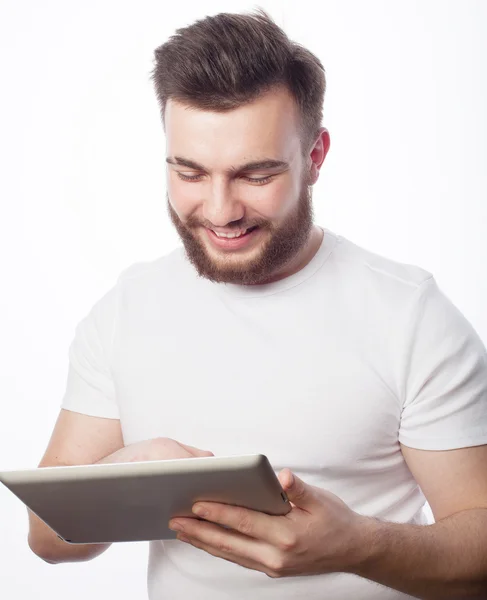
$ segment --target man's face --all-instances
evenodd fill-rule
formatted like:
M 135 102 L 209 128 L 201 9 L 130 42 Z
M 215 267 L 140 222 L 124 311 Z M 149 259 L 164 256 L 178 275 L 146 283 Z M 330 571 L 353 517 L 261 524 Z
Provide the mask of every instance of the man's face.
M 308 168 L 303 163 L 299 133 L 297 108 L 287 90 L 279 89 L 265 94 L 252 103 L 226 113 L 209 112 L 191 108 L 170 100 L 167 105 L 165 117 L 168 158 L 173 164 L 167 164 L 167 206 L 170 217 L 183 243 L 187 256 L 200 275 L 212 281 L 247 285 L 265 283 L 302 252 L 308 241 L 313 224 L 312 199 Z M 273 168 L 255 167 L 240 170 L 242 165 L 268 159 L 287 163 Z M 253 231 L 232 240 L 218 238 L 214 232 L 241 232 L 255 227 Z M 178 165 L 175 156 L 199 164 L 200 168 Z

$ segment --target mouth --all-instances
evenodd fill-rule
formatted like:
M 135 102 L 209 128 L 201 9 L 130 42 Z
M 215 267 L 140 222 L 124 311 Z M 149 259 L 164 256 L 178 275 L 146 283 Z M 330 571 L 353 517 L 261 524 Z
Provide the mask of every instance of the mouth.
M 241 234 L 235 237 L 226 237 L 217 235 L 212 229 L 206 229 L 210 240 L 215 247 L 232 250 L 241 248 L 249 244 L 258 234 L 259 227 L 256 226 L 251 227 Z
M 251 227 L 244 230 L 240 230 L 237 232 L 230 232 L 223 234 L 221 234 L 212 230 L 215 235 L 220 238 L 231 239 L 242 237 L 247 234 L 256 229 L 258 227 L 256 226 L 252 227 Z

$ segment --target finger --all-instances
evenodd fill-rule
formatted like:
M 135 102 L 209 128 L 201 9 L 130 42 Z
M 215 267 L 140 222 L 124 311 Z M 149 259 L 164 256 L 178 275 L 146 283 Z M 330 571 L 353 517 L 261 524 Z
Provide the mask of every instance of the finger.
M 215 456 L 212 452 L 204 450 L 202 450 L 198 448 L 178 442 L 178 444 L 192 455 L 195 456 L 199 457 L 210 456 Z
M 261 541 L 250 538 L 235 531 L 224 529 L 217 525 L 193 519 L 177 519 L 184 522 L 184 531 L 177 533 L 178 540 L 181 536 L 188 538 L 188 542 L 197 547 L 204 550 L 213 555 L 253 569 L 262 571 L 269 570 L 267 566 L 271 557 L 275 555 L 276 549 Z
M 279 473 L 278 478 L 288 498 L 292 505 L 308 512 L 319 503 L 314 491 L 315 487 L 306 483 L 293 473 L 290 469 L 286 468 Z
M 271 569 L 260 562 L 251 559 L 236 555 L 223 549 L 223 546 L 219 548 L 216 548 L 207 544 L 196 538 L 192 538 L 185 534 L 178 534 L 177 539 L 204 551 L 213 556 L 244 567 L 253 570 L 259 571 L 271 576 L 275 576 Z
M 280 516 L 268 515 L 262 512 L 249 509 L 243 507 L 211 502 L 210 503 L 198 502 L 193 507 L 193 513 L 207 521 L 228 527 L 244 536 L 259 540 L 266 542 L 272 546 L 280 547 L 287 544 L 292 534 L 291 527 L 291 522 L 286 515 Z
M 148 455 L 146 460 L 169 460 L 173 459 L 190 458 L 194 455 L 173 439 L 161 437 L 162 438 L 156 438 L 150 441 Z

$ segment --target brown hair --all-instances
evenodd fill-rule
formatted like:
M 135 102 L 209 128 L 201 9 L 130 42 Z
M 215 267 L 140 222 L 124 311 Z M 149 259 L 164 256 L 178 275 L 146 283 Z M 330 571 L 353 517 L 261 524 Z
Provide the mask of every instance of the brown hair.
M 185 28 L 179 28 L 169 40 L 155 50 L 155 65 L 152 75 L 165 129 L 164 112 L 169 98 L 198 109 L 225 112 L 255 100 L 259 95 L 278 86 L 286 86 L 294 98 L 301 116 L 300 129 L 303 157 L 307 154 L 318 137 L 322 118 L 322 108 L 326 86 L 324 66 L 316 56 L 298 43 L 292 41 L 262 8 L 258 8 L 255 14 L 242 14 L 222 13 L 204 18 Z

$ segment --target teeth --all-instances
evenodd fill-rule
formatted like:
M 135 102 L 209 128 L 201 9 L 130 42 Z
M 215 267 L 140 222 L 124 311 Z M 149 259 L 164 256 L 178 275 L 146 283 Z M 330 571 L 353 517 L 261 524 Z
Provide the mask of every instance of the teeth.
M 247 230 L 245 230 L 240 232 L 234 233 L 223 233 L 213 232 L 219 237 L 226 238 L 230 239 L 239 237 L 246 233 Z

